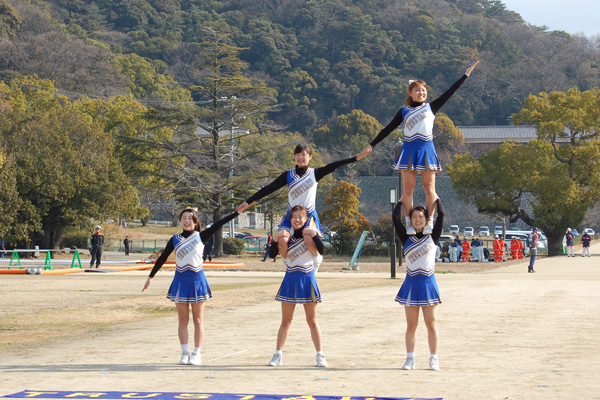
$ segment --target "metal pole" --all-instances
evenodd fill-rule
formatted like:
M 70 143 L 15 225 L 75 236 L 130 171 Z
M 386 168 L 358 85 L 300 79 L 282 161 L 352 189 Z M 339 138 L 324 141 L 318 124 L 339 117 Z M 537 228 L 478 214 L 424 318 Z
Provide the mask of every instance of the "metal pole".
M 391 267 L 391 278 L 395 278 L 396 276 L 396 235 L 394 227 L 392 222 L 392 243 L 390 247 Z M 395 207 L 397 197 L 397 193 L 395 188 L 391 188 L 390 191 L 389 201 L 390 201 L 393 216 L 394 207 Z
M 392 245 L 390 249 L 391 261 L 391 278 L 394 279 L 396 278 L 396 239 L 395 241 L 396 235 L 395 230 L 392 223 Z M 394 205 L 392 203 L 392 214 L 394 209 Z

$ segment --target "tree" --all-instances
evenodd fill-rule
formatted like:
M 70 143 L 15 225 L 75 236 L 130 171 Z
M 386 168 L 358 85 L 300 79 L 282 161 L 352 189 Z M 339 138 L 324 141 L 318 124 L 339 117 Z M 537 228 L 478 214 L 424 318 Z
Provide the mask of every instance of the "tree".
M 321 212 L 319 217 L 323 224 L 329 227 L 330 237 L 330 242 L 337 254 L 351 254 L 357 241 L 361 235 L 362 231 L 370 229 L 370 224 L 364 215 L 358 211 L 359 199 L 361 191 L 357 186 L 345 181 L 338 181 L 337 185 L 333 188 L 327 191 L 324 201 L 324 205 L 330 205 L 331 207 Z
M 0 91 L 4 100 L 10 102 L 10 107 L 0 112 L 0 135 L 5 146 L 9 162 L 3 168 L 9 168 L 15 179 L 19 201 L 10 202 L 9 206 L 17 206 L 15 219 L 6 237 L 13 243 L 28 245 L 35 234 L 43 233 L 45 240 L 44 246 L 55 248 L 60 245 L 66 227 L 73 224 L 87 224 L 91 218 L 101 220 L 126 216 L 133 217 L 138 209 L 139 202 L 135 189 L 131 186 L 114 154 L 114 139 L 88 115 L 81 112 L 77 104 L 58 94 L 53 84 L 49 81 L 26 77 L 22 79 L 13 79 L 10 86 L 0 82 Z
M 180 136 L 172 144 L 172 154 L 185 157 L 185 162 L 174 177 L 181 183 L 176 191 L 181 199 L 191 204 L 196 204 L 212 212 L 214 221 L 221 219 L 224 210 L 232 210 L 241 198 L 235 196 L 238 188 L 247 186 L 256 167 L 250 167 L 253 159 L 240 151 L 240 143 L 245 137 L 265 132 L 263 125 L 264 116 L 274 102 L 275 90 L 268 88 L 265 81 L 244 75 L 248 65 L 237 57 L 242 49 L 230 44 L 230 39 L 225 35 L 212 29 L 206 28 L 205 33 L 207 40 L 198 44 L 193 67 L 196 71 L 194 84 L 189 87 L 198 106 L 188 110 L 187 126 L 180 131 Z M 215 237 L 215 256 L 222 255 L 222 244 L 221 235 L 218 231 Z M 269 150 L 268 146 L 260 152 Z
M 542 140 L 534 140 L 526 145 L 519 145 L 509 142 L 505 143 L 476 160 L 468 153 L 456 156 L 452 164 L 447 167 L 452 183 L 460 198 L 476 205 L 478 211 L 493 216 L 502 215 L 508 217 L 511 224 L 520 219 L 531 226 L 536 226 L 542 229 L 548 237 L 549 245 L 549 255 L 557 255 L 562 253 L 562 238 L 568 226 L 577 226 L 583 219 L 586 211 L 600 199 L 600 142 L 596 141 L 587 147 L 585 158 L 587 162 L 577 163 L 575 174 L 571 177 L 568 168 L 556 159 L 552 145 Z M 592 186 L 588 186 L 573 177 L 589 175 L 585 180 Z

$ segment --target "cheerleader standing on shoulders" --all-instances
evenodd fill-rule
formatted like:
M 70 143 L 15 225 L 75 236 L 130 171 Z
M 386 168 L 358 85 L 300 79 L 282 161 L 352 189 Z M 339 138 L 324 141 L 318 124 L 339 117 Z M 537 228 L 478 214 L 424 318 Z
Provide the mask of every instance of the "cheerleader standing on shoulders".
M 281 222 L 279 230 L 274 239 L 279 250 L 279 254 L 284 258 L 284 263 L 287 262 L 288 243 L 293 230 L 290 223 L 290 211 L 293 206 L 301 204 L 306 207 L 308 216 L 305 227 L 317 232 L 321 237 L 322 231 L 316 208 L 316 198 L 318 182 L 325 176 L 334 172 L 337 168 L 358 161 L 357 157 L 337 161 L 315 169 L 307 167 L 312 157 L 312 148 L 308 145 L 298 144 L 294 150 L 294 156 L 297 167 L 284 172 L 272 182 L 261 189 L 236 208 L 238 212 L 242 213 L 255 202 L 283 187 L 288 185 L 288 211 Z M 322 260 L 309 232 L 304 237 L 306 245 L 313 256 L 317 268 Z
M 401 202 L 397 203 L 393 215 L 393 221 L 396 232 L 403 246 L 403 251 L 407 266 L 407 273 L 404 281 L 396 297 L 396 301 L 404 305 L 407 325 L 405 337 L 407 357 L 402 369 L 409 370 L 415 368 L 415 358 L 414 353 L 416 342 L 416 332 L 420 309 L 422 310 L 425 323 L 427 328 L 430 353 L 429 364 L 431 370 L 439 370 L 438 353 L 439 334 L 437 328 L 437 304 L 442 303 L 434 274 L 437 245 L 443 230 L 444 209 L 439 197 L 437 203 L 437 217 L 431 235 L 424 235 L 424 230 L 429 214 L 426 208 L 419 206 L 412 209 L 409 213 L 412 225 L 416 231 L 416 235 L 408 235 L 402 222 L 401 211 Z
M 204 245 L 214 234 L 219 228 L 237 216 L 237 211 L 231 214 L 215 223 L 210 227 L 200 232 L 200 223 L 199 218 L 195 210 L 189 208 L 182 211 L 179 216 L 179 220 L 183 229 L 182 233 L 173 236 L 168 242 L 165 248 L 157 260 L 141 292 L 149 287 L 152 279 L 168 258 L 171 253 L 175 250 L 176 260 L 176 272 L 166 297 L 175 302 L 178 315 L 178 334 L 182 352 L 179 364 L 186 364 L 201 365 L 201 356 L 200 352 L 204 334 L 203 317 L 205 302 L 212 294 L 203 270 L 203 255 Z M 190 354 L 188 347 L 189 338 L 188 329 L 190 306 L 191 308 L 194 327 L 194 351 Z
M 321 330 L 317 320 L 317 304 L 322 301 L 315 277 L 316 267 L 312 256 L 304 239 L 308 235 L 312 235 L 315 245 L 320 253 L 324 253 L 324 246 L 316 231 L 303 229 L 308 219 L 308 214 L 306 208 L 299 204 L 290 210 L 290 221 L 294 232 L 288 243 L 288 261 L 286 265 L 286 273 L 275 299 L 281 301 L 282 316 L 281 323 L 277 336 L 276 351 L 268 365 L 273 366 L 282 365 L 282 351 L 287 340 L 293 317 L 296 304 L 300 303 L 304 305 L 306 320 L 310 329 L 311 335 L 316 351 L 316 367 L 328 367 L 326 358 L 322 350 Z M 276 254 L 278 250 L 275 245 L 270 255 Z
M 433 130 L 435 115 L 439 110 L 465 81 L 479 62 L 477 61 L 467 69 L 463 77 L 458 80 L 452 87 L 438 98 L 430 103 L 426 103 L 428 91 L 427 84 L 422 80 L 409 81 L 408 94 L 404 107 L 401 108 L 393 119 L 357 157 L 359 160 L 370 153 L 375 145 L 384 139 L 404 121 L 404 141 L 398 158 L 393 165 L 394 169 L 401 172 L 403 184 L 403 192 L 400 200 L 404 207 L 405 213 L 413 208 L 413 195 L 416 184 L 417 171 L 421 173 L 422 182 L 426 196 L 426 208 L 432 212 L 423 233 L 427 235 L 432 234 L 434 205 L 438 197 L 435 185 L 435 173 L 442 170 L 433 142 Z M 406 213 L 405 218 L 408 235 L 415 235 L 415 230 L 410 224 L 410 217 Z

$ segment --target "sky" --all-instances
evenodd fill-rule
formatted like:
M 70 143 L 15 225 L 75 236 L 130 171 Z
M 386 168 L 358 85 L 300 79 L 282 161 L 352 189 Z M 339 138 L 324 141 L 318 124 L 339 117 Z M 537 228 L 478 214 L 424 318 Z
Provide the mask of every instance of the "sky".
M 537 26 L 546 26 L 551 30 L 563 30 L 571 34 L 582 33 L 589 37 L 596 34 L 600 34 L 600 0 L 500 0 L 505 4 L 507 9 L 517 12 L 527 23 Z

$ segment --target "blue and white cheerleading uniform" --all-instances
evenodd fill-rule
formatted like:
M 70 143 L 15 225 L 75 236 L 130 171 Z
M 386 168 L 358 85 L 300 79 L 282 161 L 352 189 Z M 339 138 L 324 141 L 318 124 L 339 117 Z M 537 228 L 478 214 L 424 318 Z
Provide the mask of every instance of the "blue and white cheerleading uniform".
M 325 176 L 334 172 L 337 168 L 357 161 L 355 156 L 347 159 L 336 161 L 319 168 L 299 167 L 297 165 L 294 169 L 288 170 L 282 173 L 272 182 L 261 189 L 246 200 L 246 204 L 251 204 L 278 190 L 288 185 L 288 211 L 280 225 L 280 229 L 286 229 L 292 233 L 289 210 L 296 205 L 301 204 L 307 208 L 308 220 L 306 226 L 312 228 L 321 235 L 322 229 L 315 206 L 318 182 Z
M 283 281 L 276 296 L 276 300 L 292 303 L 302 303 L 321 302 L 322 300 L 320 292 L 316 282 L 313 257 L 303 239 L 292 237 L 288 245 L 288 263 Z
M 433 129 L 435 116 L 432 111 L 429 102 L 416 107 L 404 106 L 401 110 L 404 122 L 404 140 L 400 154 L 393 165 L 394 170 L 435 171 L 441 171 L 442 167 L 433 143 Z
M 176 269 L 174 278 L 168 291 L 167 297 L 175 302 L 195 303 L 209 299 L 212 295 L 211 291 L 203 270 L 203 255 L 204 245 L 201 240 L 199 232 L 195 231 L 191 236 L 185 238 L 180 234 L 173 236 L 173 242 L 175 250 L 176 260 Z
M 414 235 L 408 235 L 403 224 L 404 218 L 402 211 L 402 204 L 398 202 L 392 214 L 393 224 L 397 235 L 403 245 L 403 252 L 407 267 L 406 277 L 395 299 L 399 303 L 408 306 L 429 306 L 438 304 L 442 302 L 435 276 L 435 265 L 439 239 L 443 230 L 445 211 L 440 198 L 436 203 L 436 218 L 431 235 L 423 235 L 422 231 Z
M 204 243 L 208 242 L 219 228 L 236 217 L 239 213 L 235 212 L 214 223 L 211 227 L 206 229 L 201 232 L 195 231 L 185 231 L 172 237 L 168 242 L 165 248 L 155 263 L 149 275 L 152 279 L 167 260 L 171 253 L 175 251 L 176 265 L 176 269 L 174 277 L 167 294 L 167 298 L 179 303 L 195 303 L 206 300 L 212 297 L 211 291 L 203 270 L 203 257 Z
M 396 297 L 396 301 L 407 306 L 428 306 L 441 303 L 440 295 L 435 276 L 435 266 L 437 246 L 429 234 L 419 238 L 411 234 L 403 247 L 403 251 L 407 266 L 407 272 L 406 277 Z
M 463 75 L 454 85 L 431 103 L 421 103 L 413 102 L 409 105 L 402 107 L 387 126 L 383 128 L 370 144 L 373 147 L 380 142 L 404 122 L 404 140 L 400 154 L 393 164 L 394 170 L 429 171 L 441 171 L 442 167 L 433 143 L 433 130 L 435 115 L 446 102 L 466 80 L 467 76 Z
M 288 188 L 288 210 L 281 223 L 279 229 L 285 229 L 292 233 L 291 220 L 291 208 L 297 205 L 303 205 L 307 210 L 308 220 L 304 226 L 315 230 L 319 235 L 323 235 L 320 222 L 316 208 L 316 199 L 318 183 L 315 174 L 314 168 L 308 168 L 305 174 L 301 176 L 296 173 L 295 169 L 291 169 L 286 172 L 286 177 Z

